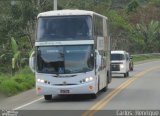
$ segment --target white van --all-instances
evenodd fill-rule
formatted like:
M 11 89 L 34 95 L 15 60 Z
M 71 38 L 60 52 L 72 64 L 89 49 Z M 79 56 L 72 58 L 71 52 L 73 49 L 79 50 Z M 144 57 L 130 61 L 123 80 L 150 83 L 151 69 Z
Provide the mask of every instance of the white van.
M 112 74 L 124 74 L 124 77 L 128 77 L 129 75 L 129 70 L 130 72 L 129 66 L 129 62 L 130 62 L 129 58 L 129 54 L 125 51 L 111 51 L 111 66 Z

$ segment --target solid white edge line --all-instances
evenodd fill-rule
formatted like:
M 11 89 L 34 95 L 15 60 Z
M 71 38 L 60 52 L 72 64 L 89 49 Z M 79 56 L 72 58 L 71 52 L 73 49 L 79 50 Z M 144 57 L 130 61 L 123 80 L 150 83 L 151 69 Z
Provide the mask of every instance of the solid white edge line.
M 12 110 L 18 110 L 29 105 L 34 103 L 44 98 L 42 97 L 40 98 L 35 100 L 28 103 L 15 108 Z
M 14 110 L 18 110 L 29 105 L 34 103 L 44 98 L 42 97 L 38 99 L 37 99 L 26 104 L 25 104 L 13 109 Z M 149 62 L 144 62 L 146 63 L 136 64 L 134 65 L 136 66 L 141 65 L 147 63 L 151 63 Z M 150 61 L 153 62 L 155 61 Z

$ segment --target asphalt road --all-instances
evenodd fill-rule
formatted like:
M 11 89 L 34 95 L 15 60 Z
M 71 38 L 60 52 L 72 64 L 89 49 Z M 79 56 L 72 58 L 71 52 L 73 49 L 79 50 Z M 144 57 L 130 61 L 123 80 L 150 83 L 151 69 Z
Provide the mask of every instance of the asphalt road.
M 130 76 L 126 78 L 122 77 L 122 75 L 113 75 L 113 78 L 111 84 L 110 84 L 107 92 L 100 92 L 97 99 L 91 99 L 87 96 L 81 95 L 83 96 L 55 96 L 53 100 L 54 101 L 46 101 L 41 97 L 34 98 L 34 99 L 27 102 L 21 103 L 20 102 L 18 106 L 16 105 L 11 108 L 14 110 L 72 110 L 70 111 L 62 111 L 57 113 L 59 114 L 54 114 L 60 116 L 60 114 L 63 115 L 75 115 L 79 116 L 77 114 L 85 116 L 90 115 L 101 115 L 105 113 L 106 116 L 107 112 L 102 111 L 105 110 L 156 110 L 160 109 L 160 61 L 154 61 L 152 62 L 144 63 L 136 65 L 135 64 L 134 71 L 130 72 Z M 43 115 L 44 112 L 39 113 Z M 127 113 L 125 112 L 119 112 L 123 114 L 123 113 Z M 134 112 L 130 112 L 131 115 Z M 31 96 L 33 95 L 29 95 L 27 96 Z

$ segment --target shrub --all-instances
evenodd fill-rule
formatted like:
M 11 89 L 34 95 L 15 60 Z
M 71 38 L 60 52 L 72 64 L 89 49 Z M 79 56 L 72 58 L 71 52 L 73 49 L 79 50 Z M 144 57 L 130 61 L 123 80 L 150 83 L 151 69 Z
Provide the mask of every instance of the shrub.
M 7 95 L 8 96 L 15 94 L 19 91 L 17 90 L 21 90 L 20 89 L 18 85 L 18 83 L 11 79 L 7 79 L 9 80 L 4 80 L 1 84 L 1 88 L 0 88 L 2 92 L 3 93 Z
M 33 88 L 34 86 L 35 80 L 34 82 L 35 78 L 34 80 L 34 75 L 30 70 L 28 67 L 24 67 L 26 68 L 22 69 L 13 76 L 9 75 L 3 75 L 5 74 L 0 75 L 0 92 L 1 92 L 6 95 L 9 96 L 13 95 L 26 90 Z

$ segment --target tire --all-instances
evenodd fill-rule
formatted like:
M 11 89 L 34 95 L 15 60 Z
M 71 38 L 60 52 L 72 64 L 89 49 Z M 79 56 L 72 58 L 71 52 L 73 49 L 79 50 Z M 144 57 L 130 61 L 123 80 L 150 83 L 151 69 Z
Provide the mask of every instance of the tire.
M 90 94 L 90 96 L 92 99 L 96 99 L 97 98 L 97 94 Z
M 52 95 L 44 95 L 44 99 L 48 101 L 52 100 Z
M 124 77 L 128 77 L 129 76 L 129 72 L 125 72 L 127 73 L 124 73 Z
M 127 77 L 127 73 L 124 73 L 124 77 Z
M 134 68 L 134 63 L 132 61 L 131 70 L 132 72 Z
M 108 84 L 107 83 L 106 87 L 105 87 L 101 90 L 104 92 L 106 92 L 108 88 Z
M 111 71 L 107 71 L 107 80 L 108 84 L 111 83 L 112 79 L 112 75 Z

